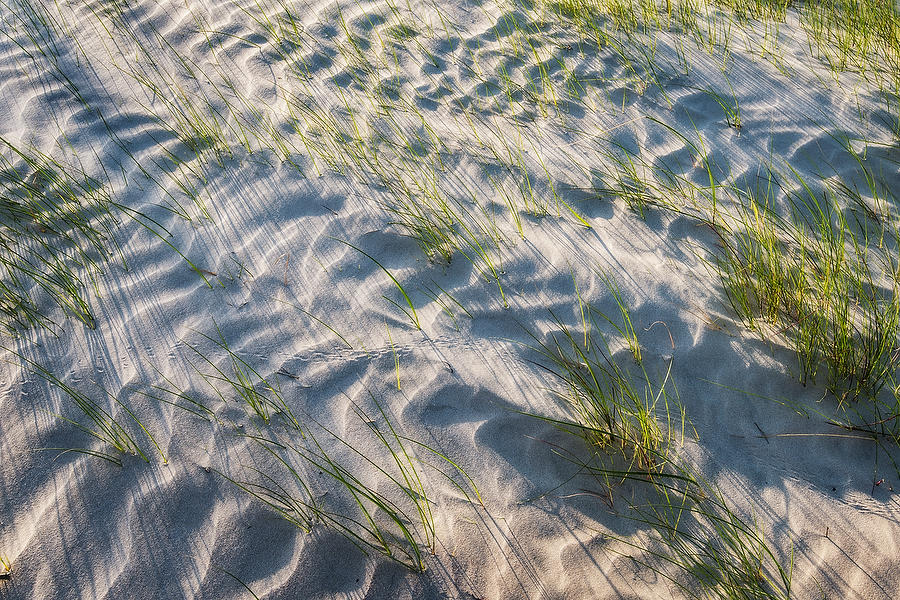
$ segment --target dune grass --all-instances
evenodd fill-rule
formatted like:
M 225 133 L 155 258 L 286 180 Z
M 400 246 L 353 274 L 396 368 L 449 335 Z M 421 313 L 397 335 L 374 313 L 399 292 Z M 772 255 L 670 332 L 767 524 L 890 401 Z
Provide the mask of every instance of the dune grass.
M 423 471 L 423 465 L 450 481 L 468 502 L 481 502 L 480 494 L 472 479 L 454 461 L 430 446 L 406 437 L 391 420 L 380 402 L 370 395 L 376 411 L 373 415 L 351 399 L 351 405 L 356 416 L 365 427 L 366 436 L 344 437 L 311 417 L 306 418 L 302 430 L 288 439 L 274 435 L 272 430 L 246 435 L 273 459 L 278 472 L 245 467 L 256 478 L 252 481 L 226 477 L 244 491 L 266 504 L 284 518 L 305 532 L 311 532 L 316 525 L 328 528 L 345 537 L 366 554 L 375 552 L 412 570 L 421 572 L 426 569 L 426 555 L 436 553 L 437 535 L 435 503 Z M 313 481 L 313 471 L 319 474 L 318 481 Z
M 117 409 L 125 412 L 125 423 L 130 421 L 139 428 L 150 441 L 165 463 L 167 459 L 157 441 L 132 410 L 114 395 L 104 390 L 105 395 L 111 400 L 113 405 L 112 412 L 88 395 L 66 383 L 41 365 L 13 351 L 25 367 L 32 373 L 40 377 L 71 400 L 89 422 L 85 423 L 60 415 L 55 415 L 59 418 L 122 454 L 138 456 L 145 462 L 150 463 L 150 458 L 121 419 L 113 414 Z M 73 452 L 101 458 L 119 466 L 123 464 L 119 456 L 110 452 L 85 448 L 42 448 L 42 450 L 56 450 L 63 453 Z
M 352 398 L 348 400 L 356 420 L 350 426 L 352 433 L 342 435 L 309 413 L 295 414 L 281 390 L 231 349 L 217 327 L 217 338 L 199 334 L 227 355 L 231 367 L 221 367 L 196 346 L 187 345 L 214 370 L 210 374 L 194 368 L 225 403 L 235 398 L 248 407 L 251 427 L 234 422 L 236 434 L 261 450 L 270 467 L 244 465 L 241 478 L 219 471 L 228 480 L 308 534 L 320 525 L 345 537 L 366 554 L 378 553 L 415 571 L 425 571 L 427 554 L 436 552 L 437 530 L 435 508 L 439 506 L 425 473 L 432 473 L 449 482 L 467 502 L 483 502 L 475 482 L 456 462 L 432 446 L 408 437 L 392 420 L 383 404 L 369 391 L 370 410 Z M 183 392 L 165 376 L 166 386 L 153 386 L 163 395 L 145 394 L 183 409 L 202 418 L 220 423 L 212 409 L 189 393 Z M 138 448 L 131 438 L 114 437 L 125 449 Z M 400 364 L 396 364 L 399 390 Z M 281 414 L 283 419 L 273 420 L 273 414 Z
M 793 549 L 784 557 L 780 556 L 757 522 L 741 516 L 732 509 L 729 502 L 718 488 L 705 480 L 684 464 L 675 463 L 670 477 L 657 476 L 655 485 L 659 498 L 645 504 L 632 506 L 629 517 L 650 528 L 652 535 L 647 547 L 637 546 L 641 554 L 634 558 L 637 562 L 670 582 L 689 598 L 699 598 L 787 600 L 792 597 Z M 637 476 L 635 481 L 646 481 L 645 477 Z
M 675 444 L 684 438 L 685 417 L 671 374 L 671 359 L 661 383 L 653 384 L 644 365 L 637 374 L 617 364 L 610 354 L 608 341 L 597 330 L 596 316 L 613 323 L 587 303 L 579 301 L 585 342 L 554 316 L 559 334 L 551 334 L 549 343 L 538 341 L 536 348 L 548 364 L 541 366 L 564 383 L 562 390 L 550 389 L 561 401 L 567 417 L 555 418 L 533 415 L 578 439 L 588 453 L 553 444 L 554 450 L 604 487 L 600 492 L 586 492 L 608 500 L 612 508 L 616 487 L 628 481 L 650 487 L 647 501 L 640 503 L 631 502 L 622 515 L 646 527 L 647 541 L 613 537 L 623 545 L 637 551 L 634 560 L 678 588 L 687 598 L 790 598 L 793 569 L 793 552 L 786 559 L 779 554 L 757 523 L 736 513 L 720 490 L 677 453 Z M 627 308 L 614 281 L 605 275 L 605 283 L 624 316 L 625 327 L 613 324 L 625 344 L 631 344 L 624 332 L 633 330 Z
M 158 376 L 163 380 L 164 384 L 158 383 L 151 385 L 151 391 L 138 390 L 142 395 L 186 411 L 207 421 L 216 422 L 216 414 L 206 403 L 195 395 L 182 390 L 168 377 L 158 369 L 154 368 Z
M 34 149 L 17 146 L 4 138 L 0 138 L 0 219 L 0 263 L 3 267 L 0 282 L 0 311 L 4 325 L 9 331 L 53 324 L 46 305 L 49 300 L 66 314 L 93 328 L 96 323 L 85 292 L 94 285 L 92 280 L 116 248 L 113 232 L 116 224 L 109 192 L 103 182 L 88 175 L 76 164 L 65 164 Z
M 891 0 L 829 0 L 822 2 L 779 0 L 756 0 L 749 2 L 734 0 L 561 0 L 549 4 L 562 16 L 572 18 L 587 32 L 606 35 L 619 31 L 631 36 L 661 30 L 675 31 L 694 41 L 698 47 L 713 51 L 730 52 L 732 45 L 731 37 L 764 26 L 763 44 L 770 38 L 768 23 L 782 24 L 792 15 L 797 18 L 807 36 L 808 46 L 815 57 L 822 59 L 835 74 L 850 70 L 871 78 L 882 86 L 892 90 L 897 85 L 898 61 L 900 57 L 900 14 Z M 755 47 L 754 39 L 747 37 L 748 48 Z M 763 55 L 774 50 L 762 47 L 759 52 Z M 777 29 L 772 44 L 777 46 Z
M 771 174 L 790 207 L 778 211 L 767 194 L 721 185 L 698 127 L 695 141 L 661 121 L 685 146 L 709 182 L 699 186 L 680 171 L 618 141 L 600 140 L 600 149 L 562 164 L 543 149 L 559 140 L 541 137 L 542 128 L 552 126 L 593 139 L 594 131 L 570 129 L 569 104 L 596 112 L 594 99 L 606 95 L 608 107 L 624 113 L 628 94 L 655 89 L 670 106 L 667 80 L 690 69 L 684 41 L 711 53 L 728 54 L 741 27 L 766 31 L 746 40 L 763 55 L 777 52 L 779 23 L 796 16 L 809 36 L 810 52 L 823 59 L 837 77 L 847 70 L 873 80 L 888 93 L 898 88 L 898 17 L 885 0 L 857 0 L 791 3 L 784 0 L 566 0 L 547 4 L 563 28 L 575 21 L 584 43 L 616 57 L 621 71 L 611 82 L 574 73 L 546 30 L 542 3 L 512 3 L 493 29 L 502 56 L 521 68 L 496 65 L 433 5 L 448 39 L 462 39 L 456 56 L 436 56 L 424 45 L 438 35 L 436 24 L 390 2 L 384 27 L 365 28 L 359 3 L 351 12 L 337 5 L 328 41 L 309 34 L 300 9 L 285 1 L 236 6 L 253 24 L 236 34 L 215 30 L 193 10 L 189 18 L 206 40 L 209 60 L 197 61 L 151 23 L 137 28 L 123 5 L 88 7 L 111 58 L 107 71 L 76 40 L 71 50 L 62 6 L 57 19 L 44 4 L 16 0 L 13 24 L 27 39 L 6 35 L 103 123 L 115 145 L 171 199 L 170 210 L 187 219 L 211 217 L 202 194 L 212 175 L 266 149 L 302 177 L 314 172 L 350 178 L 366 191 L 366 203 L 390 216 L 389 226 L 414 239 L 428 260 L 447 264 L 460 255 L 497 288 L 502 305 L 508 306 L 501 259 L 507 236 L 495 217 L 494 195 L 504 207 L 515 235 L 526 240 L 528 216 L 534 223 L 563 208 L 581 226 L 592 227 L 559 190 L 568 170 L 602 174 L 592 192 L 621 198 L 641 218 L 651 206 L 689 212 L 714 229 L 722 246 L 711 264 L 736 315 L 760 334 L 786 340 L 795 349 L 801 381 L 811 383 L 824 372 L 828 388 L 841 399 L 895 394 L 900 326 L 895 238 L 884 232 L 894 202 L 856 154 L 866 188 L 838 181 L 817 192 L 796 172 Z M 592 457 L 581 466 L 604 481 L 630 479 L 652 482 L 660 501 L 634 508 L 634 517 L 656 533 L 646 564 L 692 597 L 789 597 L 791 574 L 755 524 L 736 515 L 720 492 L 669 453 L 679 420 L 685 426 L 669 364 L 659 382 L 652 377 L 626 303 L 611 275 L 598 276 L 620 311 L 610 318 L 577 296 L 583 333 L 553 315 L 554 332 L 533 341 L 569 417 L 546 420 L 583 440 Z M 190 345 L 211 370 L 194 368 L 224 402 L 237 397 L 258 430 L 246 436 L 272 460 L 278 472 L 246 467 L 251 478 L 230 480 L 306 532 L 321 523 L 358 545 L 421 572 L 436 546 L 436 518 L 423 463 L 435 468 L 471 501 L 479 492 L 463 469 L 436 449 L 403 436 L 377 399 L 369 412 L 351 402 L 367 440 L 344 437 L 311 417 L 296 418 L 282 390 L 232 350 L 217 328 L 218 338 L 201 335 L 225 356 L 225 366 Z M 156 223 L 112 202 L 109 182 L 89 177 L 83 168 L 2 140 L 8 149 L 0 165 L 1 309 L 8 329 L 46 323 L 45 299 L 89 326 L 95 325 L 85 291 L 115 249 L 116 212 L 136 218 L 165 240 Z M 178 144 L 159 144 L 149 159 L 134 156 L 71 73 L 73 56 L 90 70 L 126 78 L 127 98 Z M 32 362 L 33 370 L 72 399 L 90 424 L 72 423 L 114 450 L 148 458 L 127 428 L 108 409 Z M 254 46 L 271 66 L 285 65 L 275 78 L 275 101 L 255 97 L 237 81 L 223 40 Z M 445 58 L 462 73 L 457 89 L 443 88 L 433 73 L 423 75 L 444 98 L 431 113 L 421 107 L 408 82 L 409 68 L 439 67 Z M 744 125 L 736 92 L 725 74 L 727 88 L 704 83 L 700 89 L 721 106 L 727 125 L 739 131 Z M 215 412 L 167 379 L 159 399 L 214 421 Z M 386 273 L 403 297 L 394 303 L 417 330 L 422 324 L 406 288 L 381 262 L 349 241 L 333 238 L 367 257 Z M 897 438 L 897 413 L 858 423 L 839 424 Z M 424 289 L 457 326 L 457 310 L 473 317 L 446 289 Z M 677 34 L 681 63 L 665 64 L 657 48 L 660 30 Z M 878 235 L 847 219 L 844 200 L 859 207 Z M 332 505 L 311 475 L 315 471 L 347 502 Z M 388 328 L 398 391 L 401 386 L 399 359 Z M 620 335 L 615 352 L 601 330 L 607 325 Z M 116 405 L 156 443 L 130 409 L 113 397 Z M 474 183 L 468 168 L 477 165 L 490 186 Z M 324 321 L 299 309 L 347 345 L 351 344 Z M 620 109 L 607 84 L 623 84 Z M 85 452 L 121 464 L 117 454 L 81 449 Z M 618 350 L 628 351 L 634 361 L 620 362 Z M 518 9 L 539 20 L 518 19 Z M 167 190 L 173 186 L 193 207 Z
M 556 330 L 543 339 L 533 332 L 534 348 L 543 360 L 539 365 L 559 383 L 559 387 L 552 386 L 548 388 L 560 399 L 571 416 L 569 420 L 546 419 L 583 438 L 588 447 L 607 450 L 622 457 L 626 463 L 648 470 L 660 469 L 664 464 L 665 450 L 676 431 L 679 408 L 670 388 L 670 365 L 661 382 L 655 383 L 643 366 L 640 349 L 628 311 L 614 282 L 607 275 L 600 278 L 607 284 L 622 313 L 621 326 L 588 303 L 579 303 L 584 331 L 580 335 L 567 326 L 560 318 L 550 313 Z M 626 345 L 639 368 L 637 378 L 633 375 L 632 368 L 617 361 L 601 328 L 600 322 L 611 323 L 615 329 L 624 333 Z
M 386 297 L 384 298 L 402 310 L 410 320 L 416 329 L 421 329 L 421 325 L 419 321 L 415 306 L 402 285 L 391 272 L 372 256 L 351 243 L 334 238 L 338 241 L 348 246 L 368 258 L 378 266 L 388 276 L 398 289 L 409 308 L 408 311 L 396 302 Z
M 728 125 L 739 131 L 743 128 L 743 122 L 741 116 L 740 106 L 733 87 L 726 75 L 725 79 L 730 91 L 730 99 L 714 89 L 703 89 L 702 91 L 710 96 L 722 109 L 725 115 L 725 120 Z
M 731 307 L 746 324 L 765 334 L 785 335 L 796 352 L 801 382 L 813 382 L 823 366 L 828 389 L 841 399 L 877 395 L 887 382 L 893 380 L 900 362 L 898 347 L 900 332 L 900 302 L 895 262 L 888 245 L 878 246 L 878 239 L 866 239 L 867 232 L 847 220 L 834 190 L 827 186 L 818 195 L 797 172 L 787 176 L 771 173 L 768 180 L 773 187 L 794 178 L 794 187 L 785 190 L 791 211 L 782 217 L 757 190 L 748 190 L 746 203 L 731 221 L 716 226 L 722 249 L 714 264 Z M 765 332 L 759 326 L 762 322 L 772 326 Z M 764 196 L 775 190 L 763 190 Z
M 299 431 L 301 426 L 284 397 L 277 383 L 273 383 L 231 349 L 218 326 L 216 325 L 217 339 L 201 333 L 199 335 L 227 354 L 230 367 L 221 367 L 195 345 L 187 344 L 203 361 L 213 369 L 211 373 L 204 372 L 195 366 L 195 370 L 210 386 L 223 401 L 227 403 L 227 396 L 222 388 L 232 393 L 244 404 L 251 414 L 254 414 L 266 424 L 270 422 L 272 415 L 277 415 L 291 428 Z M 187 399 L 191 404 L 207 413 L 211 412 L 205 406 L 179 392 L 176 397 Z

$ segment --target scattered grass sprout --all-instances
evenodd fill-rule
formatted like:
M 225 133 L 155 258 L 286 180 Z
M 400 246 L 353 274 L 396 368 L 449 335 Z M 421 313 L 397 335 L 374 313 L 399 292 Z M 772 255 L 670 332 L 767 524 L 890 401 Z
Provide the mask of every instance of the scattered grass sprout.
M 391 272 L 376 259 L 358 247 L 348 242 L 335 238 L 331 238 L 352 248 L 368 258 L 378 266 L 388 276 L 398 289 L 409 307 L 409 311 L 392 300 L 386 297 L 384 298 L 402 310 L 411 321 L 418 331 L 421 327 L 415 307 L 402 285 Z

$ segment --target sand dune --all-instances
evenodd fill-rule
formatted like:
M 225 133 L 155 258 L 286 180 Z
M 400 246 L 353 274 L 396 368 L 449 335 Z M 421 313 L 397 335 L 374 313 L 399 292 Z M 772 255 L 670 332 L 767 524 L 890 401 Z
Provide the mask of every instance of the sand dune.
M 743 21 L 729 7 L 695 2 L 692 20 L 666 10 L 668 2 L 634 3 L 617 17 L 597 12 L 611 3 L 464 2 L 223 2 L 51 3 L 11 0 L 0 7 L 0 127 L 5 321 L 0 379 L 0 570 L 1 598 L 605 598 L 728 597 L 725 566 L 682 568 L 657 557 L 669 547 L 648 522 L 674 472 L 672 497 L 702 489 L 691 501 L 738 523 L 757 565 L 730 597 L 758 588 L 780 597 L 891 598 L 898 586 L 897 356 L 895 191 L 900 183 L 896 52 L 877 45 L 883 32 L 849 39 L 855 60 L 842 65 L 836 43 L 817 45 L 808 9 Z M 847 326 L 861 334 L 885 331 L 877 386 L 854 374 L 829 376 L 829 337 L 811 341 L 820 353 L 807 365 L 795 347 L 808 316 L 741 319 L 720 260 L 748 226 L 774 227 L 778 248 L 802 248 L 804 271 L 823 280 L 832 260 L 873 269 L 868 285 L 820 290 L 814 313 L 825 314 L 849 293 Z M 657 440 L 592 446 L 573 432 L 604 429 L 570 403 L 593 355 L 618 395 L 629 380 Z M 713 549 L 722 542 L 700 516 L 677 533 Z M 816 246 L 828 233 L 812 208 L 828 206 L 824 219 L 843 228 L 837 244 Z M 790 573 L 790 590 L 777 577 L 777 564 Z

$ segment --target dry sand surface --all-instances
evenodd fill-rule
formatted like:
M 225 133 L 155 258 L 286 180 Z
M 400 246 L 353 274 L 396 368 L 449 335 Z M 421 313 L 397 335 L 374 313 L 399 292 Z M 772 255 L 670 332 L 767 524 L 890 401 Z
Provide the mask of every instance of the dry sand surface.
M 486 598 L 613 598 L 750 597 L 757 588 L 779 597 L 892 598 L 900 587 L 900 516 L 895 385 L 897 330 L 889 309 L 897 295 L 894 191 L 900 188 L 900 131 L 895 54 L 850 45 L 849 54 L 869 65 L 842 64 L 814 41 L 802 10 L 744 22 L 729 9 L 697 4 L 693 31 L 659 3 L 630 26 L 586 9 L 522 1 L 147 0 L 91 2 L 4 0 L 0 8 L 0 126 L 4 287 L 0 407 L 0 568 L 0 598 Z M 810 316 L 759 314 L 754 330 L 732 304 L 717 261 L 749 225 L 803 222 L 787 208 L 812 197 L 835 208 L 824 219 L 847 230 L 836 245 L 852 256 L 889 257 L 870 286 L 887 310 L 872 317 L 851 292 L 849 324 L 855 332 L 887 331 L 877 386 L 829 376 L 830 337 L 812 339 L 818 373 L 804 368 L 794 344 L 804 322 L 830 310 L 821 300 Z M 572 403 L 589 397 L 594 378 L 614 399 L 628 382 L 652 432 L 624 443 Z M 674 535 L 646 522 L 667 502 L 687 508 Z M 30 324 L 18 292 L 48 321 Z M 610 418 L 638 423 L 640 414 L 617 407 Z M 826 270 L 812 255 L 800 268 L 816 276 Z M 813 218 L 804 233 L 813 241 L 827 235 Z M 745 574 L 729 593 L 726 573 Z M 690 555 L 707 548 L 707 568 Z

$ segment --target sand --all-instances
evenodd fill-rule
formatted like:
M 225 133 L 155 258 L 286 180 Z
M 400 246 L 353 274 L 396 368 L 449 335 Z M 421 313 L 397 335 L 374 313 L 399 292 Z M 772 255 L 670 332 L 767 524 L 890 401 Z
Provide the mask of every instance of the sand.
M 565 457 L 586 453 L 583 442 L 530 415 L 565 416 L 559 385 L 531 346 L 564 323 L 580 332 L 579 296 L 616 320 L 619 307 L 597 272 L 610 273 L 629 309 L 651 381 L 674 381 L 689 424 L 671 450 L 718 487 L 736 513 L 757 524 L 784 565 L 792 559 L 795 597 L 890 598 L 899 587 L 900 513 L 890 449 L 825 422 L 841 410 L 820 384 L 800 385 L 795 354 L 778 337 L 765 341 L 737 320 L 707 262 L 718 246 L 714 233 L 691 216 L 649 206 L 642 218 L 602 184 L 611 147 L 679 167 L 685 178 L 703 187 L 709 175 L 667 125 L 696 141 L 698 133 L 722 181 L 754 183 L 766 162 L 791 165 L 801 176 L 859 181 L 859 166 L 841 146 L 840 136 L 871 140 L 865 162 L 894 190 L 900 183 L 897 138 L 885 124 L 892 109 L 875 85 L 850 72 L 836 79 L 810 49 L 793 12 L 781 26 L 777 56 L 764 56 L 736 30 L 727 60 L 673 34 L 658 35 L 656 83 L 645 72 L 630 73 L 612 48 L 599 46 L 547 8 L 503 2 L 393 5 L 380 1 L 291 3 L 305 45 L 276 45 L 256 3 L 139 1 L 128 5 L 46 4 L 62 30 L 33 29 L 58 43 L 58 59 L 30 55 L 23 15 L 40 4 L 3 4 L 7 35 L 0 36 L 0 134 L 16 146 L 34 148 L 103 179 L 116 201 L 155 220 L 160 236 L 120 211 L 111 257 L 86 293 L 97 325 L 90 328 L 39 298 L 58 325 L 4 334 L 0 381 L 0 554 L 12 567 L 0 584 L 1 598 L 679 598 L 686 593 L 637 561 L 653 532 L 631 518 L 630 504 L 647 498 L 646 485 L 625 483 L 611 492 Z M 411 444 L 434 517 L 437 541 L 420 574 L 371 551 L 367 556 L 332 527 L 316 524 L 308 534 L 235 484 L 268 475 L 296 493 L 298 485 L 250 434 L 290 439 L 292 429 L 279 414 L 265 424 L 216 373 L 234 374 L 226 346 L 275 388 L 302 424 L 331 430 L 362 453 L 322 440 L 369 485 L 392 498 L 399 492 L 372 464 L 395 466 L 353 407 L 358 404 L 385 429 L 374 398 L 400 433 L 450 457 L 476 484 L 483 506 L 461 475 L 428 450 Z M 395 209 L 403 188 L 424 204 L 431 181 L 475 225 L 494 263 L 455 251 L 450 261 L 424 253 Z M 379 164 L 402 165 L 382 181 L 354 163 L 352 141 L 327 165 L 325 125 L 307 148 L 289 125 L 304 97 L 339 124 L 397 140 L 388 113 L 424 149 L 416 160 L 384 142 Z M 68 396 L 34 373 L 22 359 L 33 361 L 108 409 L 131 431 L 150 461 L 118 452 L 65 419 L 91 425 Z M 229 152 L 220 157 L 168 108 L 217 106 Z M 354 501 L 309 464 L 298 467 L 324 506 L 355 515 Z M 204 418 L 158 399 L 176 400 L 153 386 L 180 390 L 210 407 L 216 418 Z M 740 107 L 741 128 L 731 126 L 719 102 L 703 89 L 716 89 Z M 617 362 L 637 367 L 620 335 L 605 327 Z M 146 41 L 147 56 L 113 25 L 117 17 Z M 590 82 L 583 93 L 564 95 L 569 77 Z M 132 74 L 145 73 L 164 91 L 156 97 Z M 124 414 L 123 404 L 137 415 L 160 449 Z M 379 65 L 380 82 L 366 73 L 360 55 Z M 123 464 L 62 449 L 108 452 Z M 501 190 L 516 199 L 521 235 Z M 400 17 L 418 32 L 413 37 L 394 30 Z M 177 182 L 199 189 L 195 204 Z M 264 4 L 272 19 L 285 8 Z M 413 313 L 392 278 L 408 293 Z M 303 85 L 292 68 L 307 69 Z M 504 87 L 504 72 L 520 86 Z

